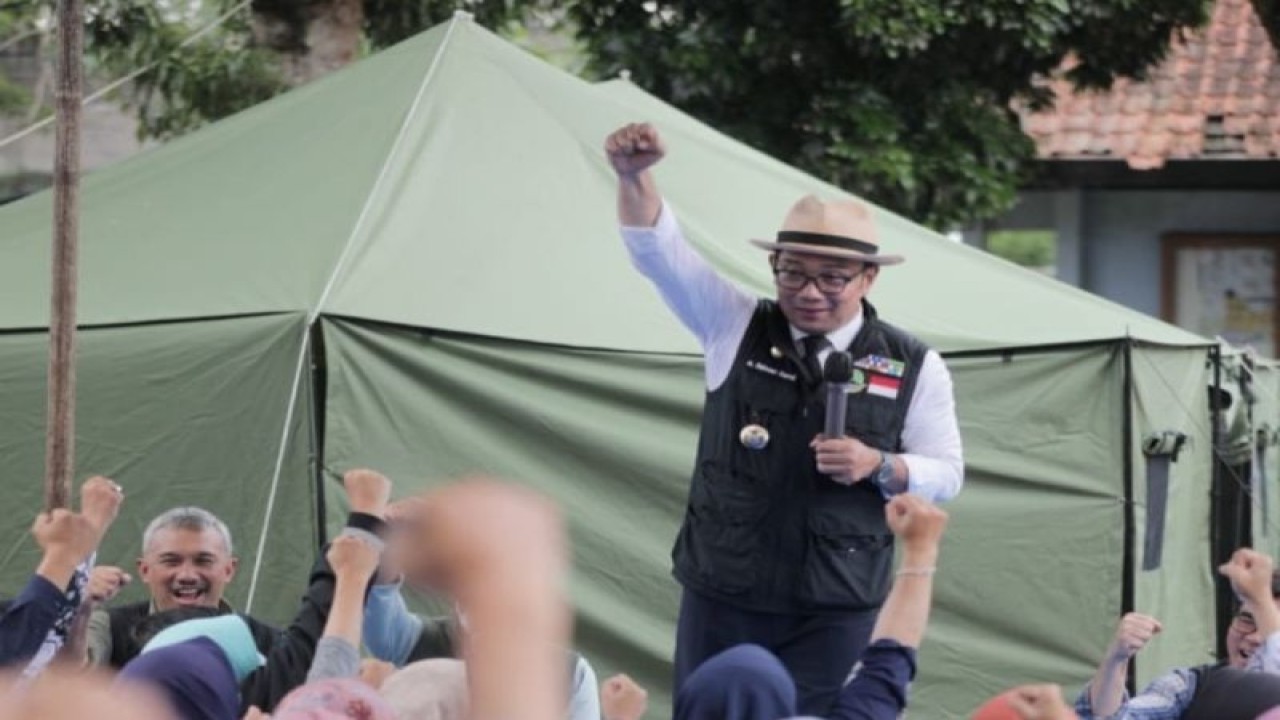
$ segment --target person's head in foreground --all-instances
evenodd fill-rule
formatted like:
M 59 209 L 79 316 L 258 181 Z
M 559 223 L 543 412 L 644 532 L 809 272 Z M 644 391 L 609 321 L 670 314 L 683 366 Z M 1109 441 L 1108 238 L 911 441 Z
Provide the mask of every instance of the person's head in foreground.
M 295 689 L 284 698 L 270 718 L 276 720 L 397 720 L 397 713 L 369 684 L 353 678 L 334 678 L 306 684 Z
M 468 692 L 465 666 L 462 661 L 454 659 L 429 659 L 410 664 L 391 675 L 383 682 L 380 693 L 400 718 L 412 718 L 416 720 L 466 720 L 469 716 Z
M 1078 715 L 1065 703 L 1060 686 L 1052 684 L 1033 684 L 1016 687 L 992 698 L 974 711 L 970 720 L 1078 720 Z
M 148 688 L 114 686 L 108 675 L 96 671 L 68 670 L 52 667 L 33 680 L 25 680 L 15 673 L 0 676 L 0 720 L 134 720 L 182 720 L 170 710 L 162 695 Z

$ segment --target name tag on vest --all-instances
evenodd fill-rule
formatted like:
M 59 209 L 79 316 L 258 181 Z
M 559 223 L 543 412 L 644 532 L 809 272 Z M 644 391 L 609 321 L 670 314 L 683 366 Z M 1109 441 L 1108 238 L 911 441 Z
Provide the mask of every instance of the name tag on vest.
M 797 374 L 785 371 L 779 368 L 772 367 L 753 360 L 748 360 L 746 364 L 747 368 L 789 381 L 793 381 L 797 379 Z

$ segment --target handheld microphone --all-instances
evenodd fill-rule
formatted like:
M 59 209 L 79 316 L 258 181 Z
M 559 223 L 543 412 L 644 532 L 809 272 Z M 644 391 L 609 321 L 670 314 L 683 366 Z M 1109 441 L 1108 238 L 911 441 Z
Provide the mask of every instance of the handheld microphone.
M 847 386 L 851 382 L 853 370 L 851 356 L 845 351 L 831 351 L 826 359 L 823 369 L 823 377 L 826 387 L 826 400 L 824 434 L 827 438 L 841 438 L 845 436 L 845 430 L 847 410 Z

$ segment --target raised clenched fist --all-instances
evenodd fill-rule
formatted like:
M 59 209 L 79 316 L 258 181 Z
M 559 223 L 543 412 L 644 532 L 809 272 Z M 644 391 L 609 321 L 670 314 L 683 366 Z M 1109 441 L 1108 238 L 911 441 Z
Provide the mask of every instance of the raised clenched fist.
M 1117 660 L 1129 660 L 1144 648 L 1156 634 L 1162 631 L 1162 624 L 1153 617 L 1138 613 L 1129 613 L 1123 616 L 1118 626 L 1110 650 L 1110 656 Z
M 106 529 L 114 522 L 123 501 L 123 491 L 120 485 L 109 479 L 101 476 L 94 476 L 85 481 L 81 488 L 81 511 L 84 516 L 98 527 L 101 533 L 105 533 Z
M 601 714 L 604 720 L 637 720 L 642 717 L 647 709 L 647 691 L 625 674 L 618 674 L 601 683 L 600 693 L 601 699 Z
M 366 582 L 378 566 L 379 552 L 372 544 L 361 538 L 349 535 L 341 535 L 332 542 L 325 556 L 336 575 L 350 577 Z
M 1220 566 L 1219 572 L 1230 580 L 1234 590 L 1245 601 L 1255 605 L 1271 600 L 1271 587 L 1274 562 L 1269 556 L 1248 548 L 1241 548 L 1234 552 L 1230 561 Z
M 412 532 L 411 556 L 403 558 L 405 571 L 412 585 L 442 590 L 456 594 L 463 589 L 451 585 L 465 576 L 481 575 L 534 584 L 556 582 L 567 566 L 567 553 L 562 522 L 555 507 L 543 497 L 527 488 L 479 476 L 444 486 L 424 495 L 420 525 Z
M 106 603 L 115 597 L 123 587 L 131 581 L 131 576 L 119 567 L 102 565 L 93 567 L 86 588 L 86 594 L 89 599 L 97 603 Z
M 1053 684 L 1039 684 L 1016 687 L 1008 693 L 1008 704 L 1018 715 L 1021 720 L 1077 720 L 1077 715 L 1064 701 L 1060 686 Z
M 665 154 L 665 147 L 656 129 L 648 123 L 633 123 L 620 128 L 612 133 L 606 138 L 604 148 L 607 156 L 615 172 L 621 176 L 634 176 L 646 170 L 661 160 Z
M 887 525 L 907 550 L 932 550 L 937 548 L 948 521 L 948 514 L 925 499 L 909 494 L 903 494 L 893 497 L 887 504 L 885 509 Z
M 60 508 L 50 512 L 42 513 L 37 517 L 31 531 L 37 543 L 47 556 L 69 564 L 73 567 L 96 549 L 101 537 L 99 528 L 83 515 Z
M 354 469 L 344 473 L 343 482 L 352 511 L 376 516 L 383 517 L 390 497 L 392 486 L 391 481 L 385 476 L 375 471 L 367 469 Z

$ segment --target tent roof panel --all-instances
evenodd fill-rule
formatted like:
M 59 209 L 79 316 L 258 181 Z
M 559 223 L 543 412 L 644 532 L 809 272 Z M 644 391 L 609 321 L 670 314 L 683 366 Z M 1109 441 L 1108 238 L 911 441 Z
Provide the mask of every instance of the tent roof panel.
M 614 220 L 614 179 L 600 148 L 605 134 L 626 121 L 652 120 L 669 140 L 670 155 L 657 169 L 658 180 L 693 244 L 728 277 L 760 293 L 772 292 L 764 255 L 745 240 L 771 234 L 791 203 L 806 191 L 832 197 L 843 192 L 716 132 L 626 82 L 590 84 L 556 69 L 468 21 L 456 19 L 341 72 L 88 178 L 83 193 L 81 323 L 109 323 L 301 309 L 527 341 L 650 352 L 697 352 L 697 346 L 627 260 Z M 887 317 L 946 351 L 1093 341 L 1126 337 L 1173 345 L 1206 344 L 1196 336 L 969 248 L 879 209 L 884 246 L 908 256 L 907 265 L 886 269 L 871 296 Z M 0 283 L 12 301 L 0 304 L 0 328 L 43 326 L 47 315 L 49 194 L 0 208 Z

